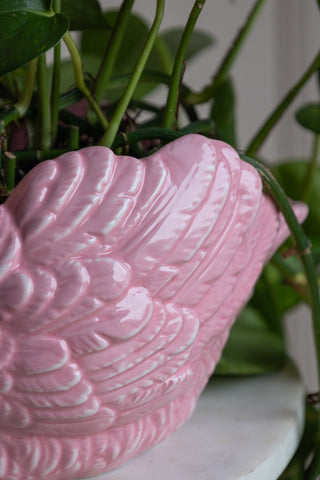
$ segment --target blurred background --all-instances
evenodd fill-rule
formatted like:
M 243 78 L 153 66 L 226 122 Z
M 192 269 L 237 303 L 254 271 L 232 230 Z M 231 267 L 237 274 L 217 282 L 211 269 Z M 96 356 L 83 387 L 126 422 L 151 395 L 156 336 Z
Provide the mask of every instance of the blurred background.
M 265 5 L 232 71 L 237 91 L 237 114 L 239 122 L 238 132 L 240 148 L 244 149 L 262 122 L 309 65 L 316 54 L 320 46 L 319 9 L 316 0 L 268 0 Z M 194 89 L 199 89 L 208 82 L 235 35 L 243 23 L 254 3 L 254 0 L 207 0 L 202 12 L 198 20 L 197 27 L 211 33 L 215 41 L 213 45 L 187 65 L 184 80 L 186 84 L 192 85 Z M 307 101 L 317 101 L 319 95 L 314 77 L 304 88 L 268 139 L 260 153 L 262 158 L 270 162 L 280 159 L 291 159 L 308 155 L 311 149 L 312 136 L 308 131 L 301 128 L 294 120 L 294 112 Z M 317 389 L 317 382 L 311 326 L 310 314 L 307 308 L 301 307 L 292 312 L 286 320 L 288 335 L 288 346 L 302 373 L 307 389 L 312 391 Z M 167 1 L 165 14 L 161 29 L 184 25 L 193 5 L 193 0 Z M 133 11 L 152 21 L 156 2 L 148 0 L 136 0 Z M 105 10 L 119 5 L 119 1 L 99 0 Z M 152 93 L 153 102 L 163 98 L 165 90 Z

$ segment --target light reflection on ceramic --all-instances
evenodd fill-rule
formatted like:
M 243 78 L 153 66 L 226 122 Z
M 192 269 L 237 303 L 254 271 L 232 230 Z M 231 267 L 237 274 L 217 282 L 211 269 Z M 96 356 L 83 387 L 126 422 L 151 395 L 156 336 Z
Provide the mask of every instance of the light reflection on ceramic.
M 27 175 L 0 209 L 0 478 L 7 480 L 73 479 L 113 469 L 164 438 L 188 419 L 198 398 L 218 360 L 235 317 L 248 299 L 264 263 L 288 234 L 285 224 L 272 202 L 262 191 L 260 178 L 253 168 L 240 160 L 236 152 L 226 144 L 196 135 L 189 135 L 166 146 L 145 160 L 116 156 L 105 147 L 93 147 L 63 155 L 56 160 L 41 163 Z M 306 216 L 306 207 L 298 204 L 295 208 L 300 221 Z

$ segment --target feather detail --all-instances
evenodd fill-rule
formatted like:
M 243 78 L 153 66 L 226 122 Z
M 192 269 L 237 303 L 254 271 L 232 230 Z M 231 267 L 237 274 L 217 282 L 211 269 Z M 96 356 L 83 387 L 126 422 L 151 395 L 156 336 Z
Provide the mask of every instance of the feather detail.
M 114 468 L 166 436 L 187 419 L 218 360 L 233 322 L 250 295 L 264 264 L 288 233 L 284 220 L 269 197 L 263 193 L 260 177 L 252 167 L 241 161 L 237 153 L 227 144 L 197 135 L 188 135 L 167 145 L 143 161 L 115 154 L 105 147 L 90 147 L 40 164 L 27 175 L 0 209 L 0 263 L 0 478 L 62 480 L 92 475 Z M 306 207 L 294 204 L 299 220 L 306 216 Z

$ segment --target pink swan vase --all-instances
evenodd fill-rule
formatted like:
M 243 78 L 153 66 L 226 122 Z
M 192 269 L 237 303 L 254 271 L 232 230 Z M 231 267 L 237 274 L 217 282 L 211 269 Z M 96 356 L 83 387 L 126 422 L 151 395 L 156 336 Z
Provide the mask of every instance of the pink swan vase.
M 23 179 L 0 209 L 0 480 L 67 480 L 97 474 L 117 467 L 169 435 L 188 419 L 218 360 L 235 318 L 248 299 L 264 264 L 289 233 L 285 222 L 270 198 L 263 193 L 260 177 L 229 145 L 197 135 L 188 135 L 167 145 L 146 159 L 118 156 L 105 147 L 89 147 L 40 164 Z M 306 216 L 307 208 L 297 203 L 295 210 L 300 221 Z

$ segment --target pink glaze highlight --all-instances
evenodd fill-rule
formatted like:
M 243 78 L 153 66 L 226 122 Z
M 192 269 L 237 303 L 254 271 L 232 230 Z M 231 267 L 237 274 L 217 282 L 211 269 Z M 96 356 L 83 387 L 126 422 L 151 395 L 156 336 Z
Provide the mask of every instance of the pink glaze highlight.
M 264 264 L 288 234 L 284 221 L 269 197 L 264 194 L 259 176 L 253 168 L 239 159 L 238 155 L 229 145 L 197 135 L 188 135 L 168 145 L 144 160 L 115 155 L 105 147 L 93 147 L 63 155 L 56 160 L 43 162 L 28 174 L 0 210 L 0 480 L 63 480 L 83 477 L 113 469 L 165 438 L 188 419 L 220 356 L 231 326 L 240 310 L 247 301 Z M 300 222 L 307 214 L 306 206 L 296 204 L 295 209 Z

